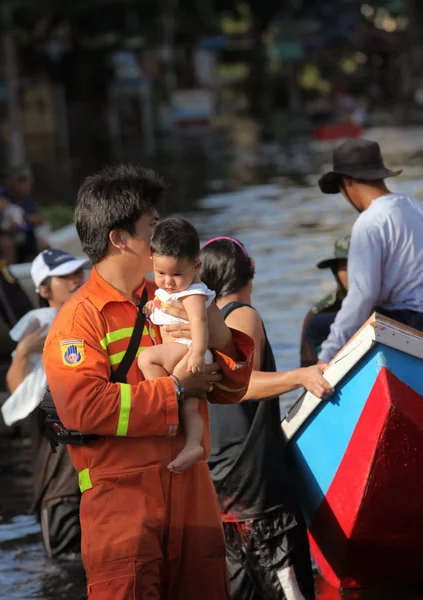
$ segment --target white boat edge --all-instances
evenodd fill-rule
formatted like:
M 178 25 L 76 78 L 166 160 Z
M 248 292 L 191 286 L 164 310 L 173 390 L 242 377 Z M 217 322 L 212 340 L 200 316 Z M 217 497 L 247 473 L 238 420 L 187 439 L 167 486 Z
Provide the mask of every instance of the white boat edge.
M 331 361 L 325 370 L 324 375 L 328 382 L 334 387 L 338 384 L 359 361 L 377 342 L 398 350 L 415 357 L 423 359 L 423 333 L 377 313 L 372 315 Z M 291 439 L 302 425 L 319 405 L 327 400 L 318 398 L 309 392 L 305 392 L 289 410 L 282 421 L 281 426 L 285 437 L 287 441 Z

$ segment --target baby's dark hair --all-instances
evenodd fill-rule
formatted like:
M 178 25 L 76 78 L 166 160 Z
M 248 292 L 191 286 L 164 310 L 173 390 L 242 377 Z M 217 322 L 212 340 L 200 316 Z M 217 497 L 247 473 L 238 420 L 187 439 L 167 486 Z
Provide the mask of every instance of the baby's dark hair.
M 151 253 L 163 256 L 170 256 L 178 259 L 185 258 L 193 262 L 198 259 L 200 251 L 200 242 L 198 232 L 188 221 L 178 218 L 168 218 L 157 225 L 154 231 L 151 241 Z

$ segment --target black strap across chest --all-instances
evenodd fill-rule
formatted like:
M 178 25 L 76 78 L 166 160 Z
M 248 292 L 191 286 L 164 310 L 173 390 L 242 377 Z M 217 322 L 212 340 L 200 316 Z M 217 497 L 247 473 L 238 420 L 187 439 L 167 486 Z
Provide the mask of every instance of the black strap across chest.
M 117 369 L 111 372 L 110 380 L 113 384 L 117 382 L 126 383 L 126 376 L 137 354 L 142 336 L 145 323 L 145 316 L 143 312 L 143 309 L 148 299 L 148 293 L 147 286 L 145 286 L 139 303 L 137 306 L 138 312 L 133 331 L 128 347 L 122 360 Z

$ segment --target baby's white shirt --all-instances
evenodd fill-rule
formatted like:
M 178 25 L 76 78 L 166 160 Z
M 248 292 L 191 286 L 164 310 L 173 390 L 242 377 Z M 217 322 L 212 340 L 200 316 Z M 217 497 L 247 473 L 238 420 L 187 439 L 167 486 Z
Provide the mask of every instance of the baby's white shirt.
M 214 291 L 210 290 L 203 282 L 192 284 L 185 290 L 171 294 L 160 288 L 155 291 L 155 298 L 158 298 L 162 304 L 166 304 L 167 301 L 172 300 L 177 301 L 184 297 L 196 294 L 206 296 L 205 304 L 208 309 L 216 295 Z M 186 320 L 166 314 L 158 307 L 156 307 L 150 316 L 150 320 L 157 325 L 161 325 L 179 323 L 188 323 Z

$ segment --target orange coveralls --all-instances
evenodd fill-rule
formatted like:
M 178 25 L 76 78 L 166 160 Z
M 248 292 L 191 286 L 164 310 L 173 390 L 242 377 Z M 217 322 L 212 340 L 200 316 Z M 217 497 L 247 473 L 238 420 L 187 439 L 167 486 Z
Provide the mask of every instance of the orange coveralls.
M 178 408 L 173 380 L 168 377 L 144 382 L 135 360 L 127 376 L 127 384 L 109 382 L 111 368 L 117 368 L 129 343 L 137 313 L 136 307 L 103 279 L 94 268 L 86 284 L 72 296 L 59 313 L 48 334 L 43 359 L 48 381 L 60 418 L 67 428 L 103 436 L 83 446 L 68 446 L 72 462 L 78 472 L 82 496 L 80 514 L 82 533 L 82 555 L 86 571 L 89 598 L 95 600 L 225 600 L 230 598 L 225 559 L 225 545 L 218 503 L 206 461 L 209 451 L 209 423 L 207 402 L 199 402 L 204 424 L 204 459 L 181 474 L 171 474 L 166 467 L 184 446 L 183 434 L 168 438 L 168 425 L 178 423 Z M 238 402 L 244 393 L 252 370 L 253 341 L 244 334 L 233 330 L 233 338 L 242 360 L 239 364 L 215 350 L 215 357 L 223 373 L 223 380 L 208 397 L 210 401 L 220 403 Z M 147 321 L 139 349 L 160 343 L 159 330 Z M 156 285 L 147 280 L 149 300 L 153 298 Z

